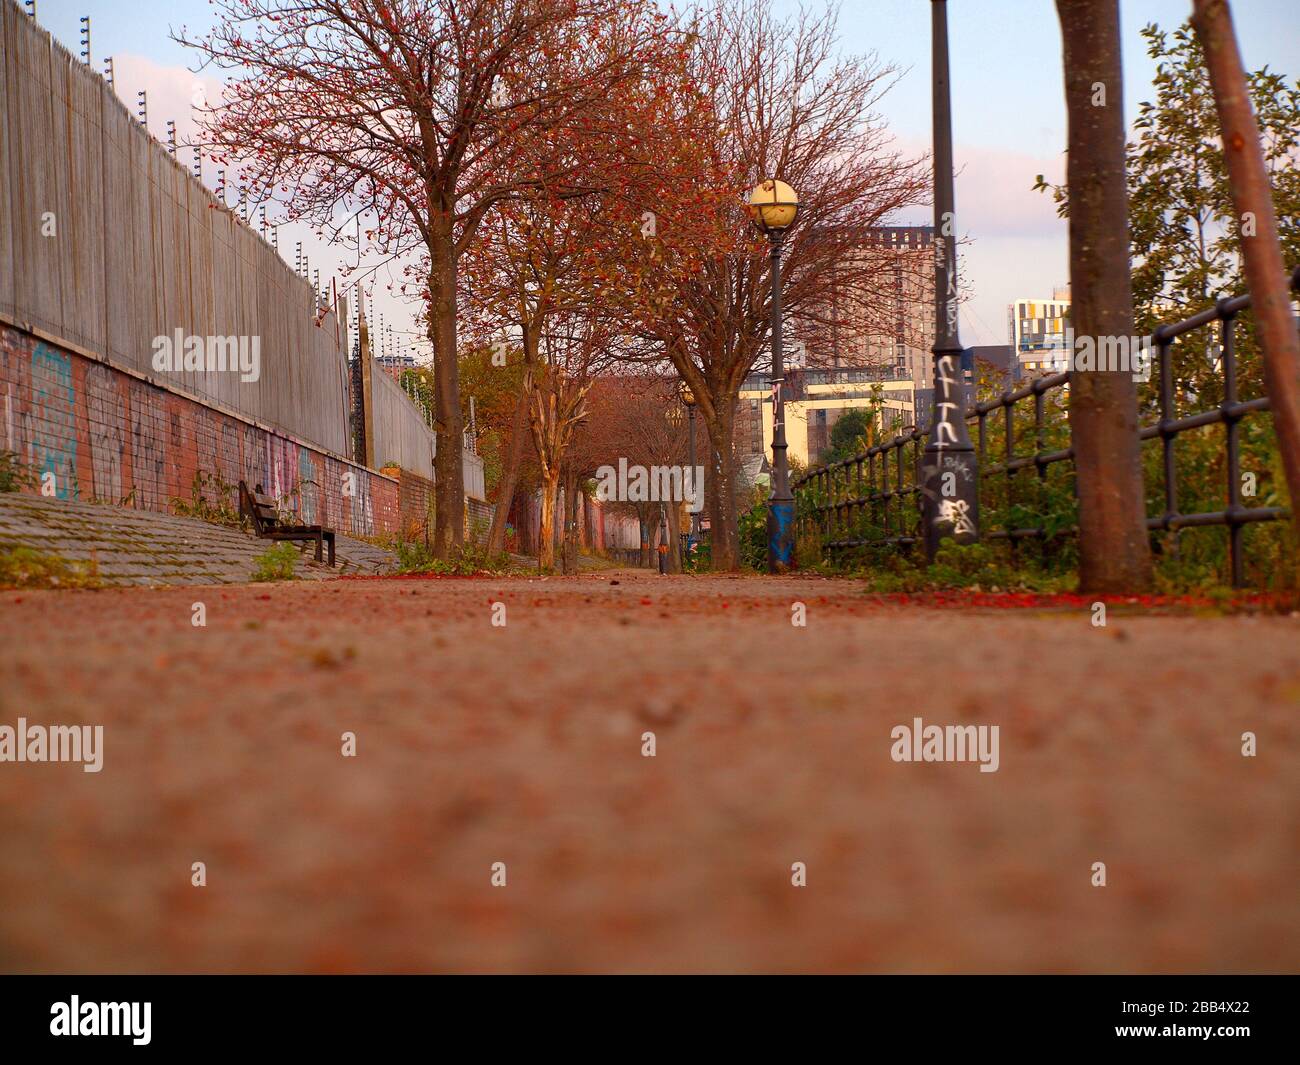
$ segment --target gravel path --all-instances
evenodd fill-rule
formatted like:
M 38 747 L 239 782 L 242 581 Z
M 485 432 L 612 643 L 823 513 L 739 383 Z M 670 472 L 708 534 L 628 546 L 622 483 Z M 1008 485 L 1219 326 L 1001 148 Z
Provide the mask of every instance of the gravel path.
M 939 610 L 871 601 L 854 584 L 802 578 L 668 578 L 621 570 L 567 579 L 363 580 L 221 587 L 0 593 L 0 725 L 104 725 L 104 767 L 0 762 L 0 971 L 1296 971 L 1300 956 L 1300 618 L 1112 615 L 1106 628 L 1093 628 L 1088 610 Z M 917 717 L 927 724 L 999 725 L 1000 765 L 894 762 L 890 730 Z M 206 862 L 207 887 L 191 886 L 193 862 Z M 1241 756 L 1244 731 L 1257 734 L 1258 756 Z M 792 863 L 805 862 L 807 887 L 792 886 Z M 341 755 L 342 733 L 356 733 L 356 757 Z M 807 627 L 791 625 L 793 602 L 806 605 Z M 1106 887 L 1092 886 L 1094 862 L 1106 863 Z M 204 602 L 207 626 L 191 625 L 195 601 Z M 643 757 L 643 733 L 655 733 L 656 757 Z M 506 886 L 491 884 L 495 862 L 505 863 Z M 505 604 L 505 627 L 492 625 L 495 602 Z

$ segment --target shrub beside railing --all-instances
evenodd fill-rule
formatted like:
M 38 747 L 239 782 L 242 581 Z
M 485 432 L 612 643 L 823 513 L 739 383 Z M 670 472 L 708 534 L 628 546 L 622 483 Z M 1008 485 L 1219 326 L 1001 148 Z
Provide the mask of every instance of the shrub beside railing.
M 1159 327 L 1150 339 L 1154 357 L 1152 378 L 1141 391 L 1143 463 L 1149 527 L 1163 576 L 1180 585 L 1226 580 L 1235 587 L 1271 585 L 1294 549 L 1288 523 L 1280 458 L 1262 385 L 1261 363 L 1249 328 L 1249 295 L 1227 299 L 1183 321 Z M 997 392 L 983 387 L 968 413 L 979 458 L 982 540 L 1007 547 L 1011 564 L 1050 573 L 1071 571 L 1077 563 L 1077 502 L 1068 410 L 1069 371 L 1036 378 L 1016 389 Z M 802 563 L 823 562 L 847 566 L 879 561 L 880 552 L 919 552 L 921 512 L 918 478 L 926 434 L 915 428 L 857 455 L 813 470 L 795 482 Z M 1210 527 L 1226 528 L 1226 537 L 1186 537 L 1185 531 Z M 1206 345 L 1189 341 L 1199 331 L 1217 325 L 1217 336 Z M 1300 289 L 1299 268 L 1292 275 L 1292 287 Z

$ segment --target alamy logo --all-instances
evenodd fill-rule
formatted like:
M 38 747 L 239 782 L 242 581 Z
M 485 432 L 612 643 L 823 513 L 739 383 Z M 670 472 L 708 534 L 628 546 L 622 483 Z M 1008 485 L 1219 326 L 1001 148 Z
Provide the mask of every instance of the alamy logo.
M 609 465 L 600 466 L 596 472 L 597 481 L 596 496 L 601 501 L 640 502 L 685 502 L 690 513 L 699 513 L 703 508 L 704 501 L 702 489 L 704 474 L 703 466 L 653 466 L 649 468 L 639 465 L 630 466 L 625 458 L 619 458 L 617 470 Z
M 57 1002 L 51 1005 L 50 1034 L 56 1036 L 130 1036 L 134 1045 L 148 1045 L 151 1040 L 151 1003 L 107 1002 L 83 1002 L 74 994 L 69 1002 Z
M 1134 381 L 1144 382 L 1150 379 L 1153 359 L 1150 338 L 1117 336 L 1075 336 L 1073 329 L 1067 329 L 1065 333 L 1068 369 L 1074 372 L 1128 372 Z
M 979 762 L 981 773 L 997 772 L 999 765 L 999 740 L 1000 726 L 950 725 L 924 725 L 921 718 L 914 718 L 912 726 L 898 725 L 891 730 L 891 737 L 895 742 L 891 749 L 891 758 L 896 762 Z
M 0 725 L 0 762 L 81 762 L 84 772 L 97 773 L 103 768 L 103 726 L 28 725 L 27 719 L 20 717 L 16 726 Z
M 161 335 L 154 338 L 152 365 L 155 372 L 239 372 L 241 381 L 249 384 L 260 379 L 260 336 L 210 336 L 186 335 L 183 329 L 177 328 L 172 336 Z

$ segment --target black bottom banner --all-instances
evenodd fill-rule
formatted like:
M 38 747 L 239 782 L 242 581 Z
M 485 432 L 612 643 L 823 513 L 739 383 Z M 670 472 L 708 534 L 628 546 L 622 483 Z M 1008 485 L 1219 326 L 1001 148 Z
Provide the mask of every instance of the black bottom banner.
M 1294 978 L 1254 976 L 1082 977 L 870 976 L 832 988 L 823 981 L 752 980 L 721 990 L 645 980 L 562 986 L 415 976 L 92 976 L 13 976 L 0 979 L 1 1054 L 9 1061 L 41 1060 L 59 1051 L 169 1054 L 257 1049 L 365 1053 L 367 1057 L 405 1054 L 419 1045 L 445 1048 L 449 1039 L 476 1041 L 489 1056 L 518 1038 L 533 1052 L 587 1047 L 603 1056 L 616 1048 L 619 1027 L 641 1052 L 661 1043 L 665 1051 L 704 1050 L 714 1043 L 730 1057 L 751 1042 L 769 1053 L 862 1045 L 937 1050 L 1070 1050 L 1131 1047 L 1135 1054 L 1199 1048 L 1233 1059 L 1256 1051 L 1293 1049 L 1296 1043 Z

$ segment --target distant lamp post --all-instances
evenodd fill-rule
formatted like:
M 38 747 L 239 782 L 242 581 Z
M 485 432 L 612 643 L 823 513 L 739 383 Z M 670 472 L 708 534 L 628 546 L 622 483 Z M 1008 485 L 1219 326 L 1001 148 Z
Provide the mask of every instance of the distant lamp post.
M 772 283 L 772 310 L 773 484 L 768 513 L 768 565 L 772 573 L 784 572 L 794 566 L 794 501 L 789 485 L 784 413 L 780 253 L 785 233 L 796 221 L 799 210 L 799 199 L 794 189 L 782 180 L 767 179 L 754 188 L 750 196 L 748 210 L 753 222 L 769 238 Z
M 660 573 L 667 573 L 669 568 L 669 552 L 674 548 L 669 539 L 669 524 L 667 520 L 669 507 L 680 508 L 680 501 L 672 500 L 669 493 L 661 503 L 661 539 L 659 561 Z M 672 440 L 676 440 L 676 432 L 681 430 L 684 418 L 681 409 L 675 404 L 670 404 L 665 413 L 665 417 L 673 432 Z
M 956 239 L 946 0 L 932 0 L 932 53 L 935 263 L 935 312 L 934 373 L 932 415 L 929 438 L 923 453 L 922 496 L 923 539 L 928 557 L 932 559 L 945 537 L 964 544 L 978 540 L 978 473 L 976 453 L 966 426 L 965 381 L 958 327 Z
M 688 544 L 692 543 L 697 535 L 698 503 L 703 484 L 695 478 L 695 419 L 697 402 L 692 388 L 683 380 L 679 386 L 679 398 L 688 411 L 688 459 L 692 488 L 692 496 L 691 505 L 693 509 L 689 510 Z

